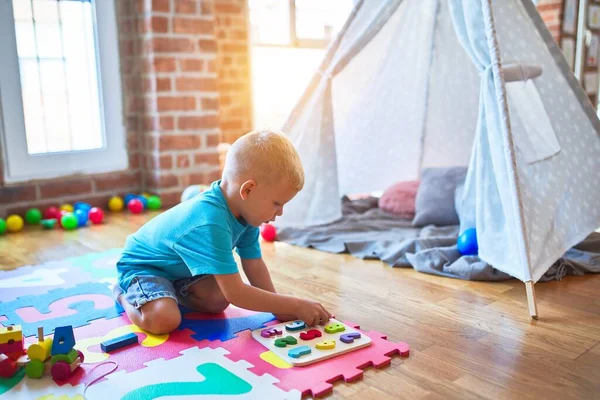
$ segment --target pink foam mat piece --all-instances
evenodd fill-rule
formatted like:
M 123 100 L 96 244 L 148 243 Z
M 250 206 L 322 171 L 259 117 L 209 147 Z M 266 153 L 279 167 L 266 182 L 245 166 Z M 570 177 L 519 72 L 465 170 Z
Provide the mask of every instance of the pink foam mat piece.
M 85 294 L 83 295 L 78 295 L 58 300 L 49 305 L 50 313 L 41 313 L 34 307 L 27 307 L 19 309 L 15 312 L 22 318 L 24 322 L 31 323 L 55 318 L 61 316 L 76 315 L 77 311 L 68 307 L 69 305 L 80 301 L 92 301 L 97 309 L 111 307 L 114 303 L 113 299 L 105 295 L 89 294 Z
M 284 369 L 280 369 L 261 359 L 260 355 L 268 350 L 252 337 L 250 331 L 239 332 L 237 340 L 223 342 L 215 341 L 203 341 L 199 347 L 208 346 L 212 348 L 222 347 L 232 353 L 226 356 L 234 361 L 246 360 L 255 366 L 249 370 L 258 375 L 270 374 L 281 381 L 275 385 L 287 391 L 294 389 L 301 391 L 303 395 L 310 395 L 318 397 L 328 394 L 332 391 L 332 383 L 341 380 L 350 382 L 363 378 L 363 369 L 370 366 L 381 368 L 390 364 L 392 356 L 396 354 L 406 357 L 410 354 L 408 344 L 401 342 L 397 343 L 386 340 L 386 336 L 376 331 L 360 331 L 372 339 L 372 343 L 369 347 L 314 364 L 302 367 L 295 367 Z M 348 325 L 360 329 L 357 325 L 345 322 Z

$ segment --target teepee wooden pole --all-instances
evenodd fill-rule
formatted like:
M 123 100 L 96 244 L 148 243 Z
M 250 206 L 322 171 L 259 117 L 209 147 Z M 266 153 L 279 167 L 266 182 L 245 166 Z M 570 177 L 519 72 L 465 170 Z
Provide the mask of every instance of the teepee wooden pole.
M 535 284 L 531 281 L 526 281 L 525 283 L 527 296 L 528 306 L 529 311 L 530 315 L 533 319 L 538 319 L 537 305 L 536 300 L 534 285 Z

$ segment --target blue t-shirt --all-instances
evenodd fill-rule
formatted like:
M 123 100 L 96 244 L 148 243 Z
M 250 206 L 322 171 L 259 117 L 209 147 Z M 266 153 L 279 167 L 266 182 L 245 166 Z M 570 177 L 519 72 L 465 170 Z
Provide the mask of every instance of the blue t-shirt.
M 232 251 L 234 247 L 242 259 L 260 258 L 259 229 L 235 218 L 228 206 L 219 185 L 220 180 L 213 183 L 210 189 L 160 214 L 141 227 L 138 231 L 127 238 L 122 255 L 117 264 L 120 286 L 126 290 L 135 276 L 144 275 L 160 276 L 172 280 L 207 274 L 227 274 L 239 272 Z

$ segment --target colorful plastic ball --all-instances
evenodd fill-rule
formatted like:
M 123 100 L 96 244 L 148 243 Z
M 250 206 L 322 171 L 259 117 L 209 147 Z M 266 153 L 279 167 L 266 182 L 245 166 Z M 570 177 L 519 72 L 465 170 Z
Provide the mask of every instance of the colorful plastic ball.
M 476 228 L 470 228 L 461 233 L 458 238 L 457 245 L 459 252 L 463 255 L 478 255 L 478 246 Z
M 44 212 L 44 216 L 43 214 L 44 219 L 59 219 L 60 217 L 60 210 L 57 208 L 53 206 L 49 206 Z
M 61 204 L 60 210 L 63 211 L 71 212 L 71 214 L 74 210 L 74 207 L 70 204 L 63 204 L 62 206 Z
M 55 227 L 57 220 L 55 219 L 43 219 L 45 220 L 41 220 L 41 224 L 44 229 L 52 229 Z
M 69 212 L 62 216 L 61 221 L 61 226 L 66 230 L 73 230 L 77 228 L 78 224 L 78 220 L 76 216 L 72 213 Z
M 86 225 L 88 221 L 89 217 L 88 218 L 88 213 L 81 209 L 76 209 L 74 212 L 74 214 L 78 221 L 78 227 L 81 227 Z
M 4 219 L 0 218 L 0 235 L 3 235 L 6 231 L 7 228 L 6 223 Z
M 147 199 L 152 196 L 152 195 L 146 192 L 145 192 L 140 195 Z
M 148 198 L 148 209 L 153 210 L 159 210 L 161 207 L 162 206 L 160 197 L 153 195 Z
M 143 208 L 144 210 L 148 208 L 147 207 L 148 199 L 141 195 L 136 197 L 141 203 L 142 201 Z
M 133 194 L 129 193 L 130 194 L 126 194 L 124 198 L 124 203 L 128 205 L 131 200 L 136 198 L 137 196 Z
M 128 202 L 128 209 L 134 214 L 138 214 L 142 212 L 143 210 L 143 206 L 142 202 L 139 199 L 135 198 Z
M 22 217 L 14 214 L 9 216 L 6 220 L 6 224 L 7 230 L 8 232 L 15 233 L 21 231 L 23 228 L 24 222 Z
M 87 213 L 93 207 L 89 204 L 84 202 L 77 202 L 73 204 L 75 210 L 80 209 L 86 212 Z
M 112 196 L 108 203 L 108 207 L 110 211 L 114 212 L 118 212 L 123 210 L 124 206 L 124 201 L 118 196 Z
M 273 225 L 269 224 L 262 224 L 260 228 L 259 228 L 261 236 L 262 236 L 265 241 L 272 242 L 276 239 L 277 233 L 276 234 L 276 229 Z
M 39 224 L 42 218 L 42 214 L 40 210 L 36 208 L 32 208 L 28 210 L 27 211 L 25 215 L 25 220 L 28 224 L 32 225 L 36 225 Z
M 104 216 L 104 212 L 100 208 L 94 207 L 90 209 L 89 214 L 89 218 L 92 222 L 94 224 L 101 224 L 103 221 Z

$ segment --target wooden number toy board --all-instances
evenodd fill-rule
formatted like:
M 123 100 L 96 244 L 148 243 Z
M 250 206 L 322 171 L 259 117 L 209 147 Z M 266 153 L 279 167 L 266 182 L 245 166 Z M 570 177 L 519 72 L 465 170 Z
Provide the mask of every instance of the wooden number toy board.
M 355 329 L 332 318 L 326 325 L 319 325 L 312 327 L 308 327 L 301 321 L 282 323 L 253 331 L 251 336 L 282 359 L 294 366 L 304 366 L 350 352 L 371 345 L 371 338 L 361 333 Z

